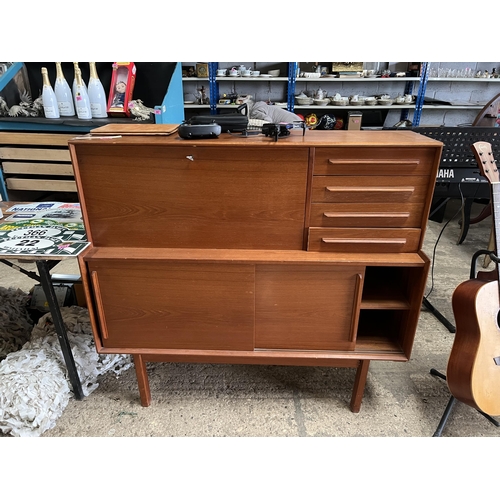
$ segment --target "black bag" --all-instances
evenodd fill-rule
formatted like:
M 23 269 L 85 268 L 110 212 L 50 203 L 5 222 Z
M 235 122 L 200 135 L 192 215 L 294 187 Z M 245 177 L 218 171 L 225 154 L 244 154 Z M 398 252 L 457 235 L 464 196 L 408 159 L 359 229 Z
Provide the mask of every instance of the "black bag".
M 248 108 L 246 103 L 237 108 L 236 112 L 232 113 L 215 115 L 200 115 L 191 117 L 188 121 L 189 124 L 194 125 L 216 124 L 220 125 L 222 132 L 242 132 L 246 130 L 248 126 Z M 246 114 L 240 114 L 243 109 Z

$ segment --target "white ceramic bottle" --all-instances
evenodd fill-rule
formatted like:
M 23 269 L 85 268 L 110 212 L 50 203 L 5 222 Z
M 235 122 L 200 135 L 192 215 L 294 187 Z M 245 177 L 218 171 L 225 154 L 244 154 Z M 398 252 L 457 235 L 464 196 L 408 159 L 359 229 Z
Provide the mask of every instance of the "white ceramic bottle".
M 59 111 L 61 117 L 69 117 L 75 115 L 75 111 L 72 92 L 63 74 L 62 67 L 60 62 L 56 62 L 56 79 L 54 89 L 58 105 Z
M 90 103 L 86 87 L 84 86 L 83 81 L 81 75 L 81 70 L 77 68 L 76 73 L 76 82 L 74 98 L 75 98 L 75 106 L 77 115 L 79 119 L 87 120 L 92 118 Z
M 55 119 L 60 118 L 56 95 L 51 85 L 49 80 L 47 68 L 43 67 L 42 66 L 41 70 L 43 82 L 42 95 L 42 103 L 45 117 L 51 119 Z
M 73 96 L 75 96 L 76 90 L 76 84 L 77 80 L 76 79 L 77 70 L 80 70 L 78 62 L 73 62 L 74 68 L 74 78 L 73 82 L 72 87 Z M 83 86 L 84 84 L 85 89 L 87 89 L 86 85 L 82 77 Z
M 95 118 L 107 118 L 107 106 L 105 90 L 97 74 L 96 66 L 95 62 L 90 62 L 90 77 L 88 87 L 88 94 L 90 102 L 92 117 Z

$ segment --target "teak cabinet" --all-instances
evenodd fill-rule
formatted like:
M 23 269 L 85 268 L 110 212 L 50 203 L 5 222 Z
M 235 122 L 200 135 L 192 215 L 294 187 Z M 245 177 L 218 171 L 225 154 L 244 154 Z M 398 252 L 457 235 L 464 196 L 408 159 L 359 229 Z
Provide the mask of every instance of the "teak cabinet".
M 145 362 L 160 361 L 357 367 L 350 410 L 359 412 L 370 360 L 409 361 L 429 267 L 422 244 L 443 143 L 409 131 L 310 131 L 293 133 L 277 142 L 264 136 L 238 137 L 226 133 L 213 140 L 183 140 L 176 136 L 123 136 L 118 138 L 71 140 L 69 146 L 90 247 L 79 259 L 98 353 L 130 353 L 134 357 L 142 405 L 149 406 L 151 399 Z

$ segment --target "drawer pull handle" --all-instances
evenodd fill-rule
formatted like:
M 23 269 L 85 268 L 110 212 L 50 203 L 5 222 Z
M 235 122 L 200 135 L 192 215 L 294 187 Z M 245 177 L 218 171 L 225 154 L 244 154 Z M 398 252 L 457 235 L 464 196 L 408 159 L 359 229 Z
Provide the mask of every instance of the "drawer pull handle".
M 357 165 L 390 165 L 404 167 L 415 167 L 419 165 L 420 161 L 418 160 L 404 160 L 400 159 L 392 160 L 386 159 L 388 160 L 346 160 L 332 159 L 328 159 L 328 163 L 335 165 L 344 165 L 348 164 Z
M 106 324 L 103 312 L 102 298 L 98 279 L 97 272 L 92 270 L 91 275 L 91 280 L 93 288 L 94 288 L 95 296 L 97 304 L 96 310 L 100 323 L 102 336 L 104 340 L 109 338 Z
M 359 212 L 359 213 L 353 212 L 355 213 L 342 213 L 326 212 L 322 214 L 328 218 L 401 218 L 407 219 L 410 215 L 410 213 L 375 213 L 377 212 L 363 213 Z
M 361 238 L 357 239 L 351 238 L 322 238 L 322 242 L 329 244 L 383 244 L 404 245 L 406 242 L 406 238 L 392 238 L 394 239 L 376 238 L 371 239 L 365 238 Z
M 370 192 L 377 193 L 402 193 L 413 194 L 415 187 L 354 187 L 332 186 L 326 186 L 325 189 L 330 192 L 339 192 L 346 193 L 344 192 L 361 193 L 366 193 Z

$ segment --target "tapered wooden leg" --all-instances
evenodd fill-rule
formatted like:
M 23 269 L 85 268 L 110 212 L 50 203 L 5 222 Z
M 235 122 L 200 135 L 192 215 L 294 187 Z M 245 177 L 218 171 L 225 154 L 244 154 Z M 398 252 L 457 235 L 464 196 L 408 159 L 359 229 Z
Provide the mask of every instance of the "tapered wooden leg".
M 133 355 L 134 362 L 138 384 L 140 396 L 142 406 L 145 407 L 149 406 L 151 402 L 151 395 L 148 377 L 147 373 L 146 364 L 143 359 L 142 355 Z
M 368 372 L 370 360 L 360 360 L 357 370 L 353 390 L 352 396 L 350 404 L 351 411 L 354 413 L 358 413 L 360 410 L 362 400 Z

